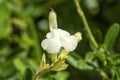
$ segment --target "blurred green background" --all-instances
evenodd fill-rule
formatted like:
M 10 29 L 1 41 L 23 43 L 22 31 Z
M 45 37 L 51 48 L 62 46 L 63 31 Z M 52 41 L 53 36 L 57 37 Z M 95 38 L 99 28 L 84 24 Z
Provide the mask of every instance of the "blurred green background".
M 85 29 L 80 17 L 77 12 L 75 4 L 73 0 L 0 0 L 0 80 L 31 80 L 31 78 L 39 68 L 40 61 L 42 53 L 44 53 L 45 52 L 49 61 L 49 55 L 44 51 L 41 47 L 41 42 L 49 31 L 48 20 L 48 16 L 50 9 L 51 6 L 57 14 L 57 16 L 58 24 L 59 28 L 66 30 L 72 34 L 76 33 L 77 32 L 81 32 L 83 40 L 80 42 L 76 50 L 75 51 L 70 53 L 70 57 L 68 58 L 67 62 L 69 65 L 68 69 L 64 71 L 56 72 L 51 72 L 46 75 L 47 77 L 39 80 L 120 80 L 120 32 L 118 35 L 116 39 L 115 38 L 115 43 L 112 49 L 108 50 L 108 53 L 118 55 L 117 58 L 115 57 L 111 59 L 114 61 L 114 59 L 118 59 L 117 62 L 114 68 L 114 65 L 110 63 L 109 65 L 109 59 L 105 57 L 107 64 L 105 67 L 101 64 L 104 62 L 99 61 L 99 57 L 96 62 L 95 65 L 99 65 L 99 67 L 95 67 L 91 70 L 89 65 L 88 64 L 93 66 L 94 62 L 86 63 L 85 64 L 85 59 L 87 54 L 94 50 L 87 37 Z M 89 24 L 91 30 L 97 42 L 100 46 L 104 44 L 105 35 L 107 32 L 110 26 L 114 23 L 120 23 L 120 0 L 80 0 L 80 3 Z M 74 66 L 75 62 L 76 62 L 79 61 L 79 67 Z M 108 78 L 104 77 L 107 75 Z M 112 70 L 109 72 L 110 68 Z M 118 72 L 114 72 L 117 71 L 118 69 Z M 100 52 L 99 50 L 98 53 Z

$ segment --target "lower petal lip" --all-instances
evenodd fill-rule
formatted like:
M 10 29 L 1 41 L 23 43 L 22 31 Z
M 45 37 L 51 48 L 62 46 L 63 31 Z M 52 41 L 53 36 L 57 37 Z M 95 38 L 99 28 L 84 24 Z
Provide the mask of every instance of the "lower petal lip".
M 62 46 L 61 45 L 60 41 L 59 40 L 55 38 L 50 38 L 52 39 L 47 39 L 43 40 L 41 44 L 42 48 L 48 52 L 49 53 L 54 54 L 59 52 Z

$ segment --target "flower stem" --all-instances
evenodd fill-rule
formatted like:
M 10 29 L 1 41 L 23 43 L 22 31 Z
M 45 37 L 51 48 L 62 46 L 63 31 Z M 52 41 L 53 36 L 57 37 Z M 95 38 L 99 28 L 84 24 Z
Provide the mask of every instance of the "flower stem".
M 82 19 L 84 26 L 87 32 L 88 37 L 91 42 L 96 49 L 98 49 L 98 47 L 99 47 L 92 34 L 87 21 L 85 16 L 81 8 L 78 0 L 74 0 L 75 4 L 77 8 L 77 11 L 79 15 Z
M 33 79 L 33 80 L 37 80 L 37 79 L 39 76 L 44 74 L 50 71 L 50 67 L 49 69 L 46 69 L 41 71 L 39 70 L 35 75 Z
M 40 77 L 46 73 L 50 72 L 50 71 L 61 71 L 59 69 L 61 65 L 63 67 L 64 66 L 64 68 L 61 69 L 61 70 L 65 70 L 67 68 L 67 65 L 65 66 L 65 59 L 60 59 L 56 61 L 55 63 L 53 63 L 49 67 L 45 68 L 43 70 L 40 70 L 36 72 L 35 76 L 35 75 L 33 80 L 37 80 L 38 77 L 40 78 Z M 56 57 L 57 54 L 52 55 Z M 57 67 L 59 67 L 57 68 Z M 64 64 L 64 65 L 63 65 Z M 57 70 L 58 69 L 58 70 Z

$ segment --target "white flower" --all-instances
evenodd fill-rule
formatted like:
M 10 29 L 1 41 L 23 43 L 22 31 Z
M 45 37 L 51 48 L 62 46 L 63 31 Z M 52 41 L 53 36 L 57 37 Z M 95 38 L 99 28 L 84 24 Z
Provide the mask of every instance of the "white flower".
M 74 35 L 70 36 L 70 35 L 67 31 L 59 29 L 55 29 L 50 32 L 48 34 L 47 32 L 46 39 L 43 40 L 41 44 L 42 48 L 45 50 L 49 53 L 54 54 L 58 53 L 62 47 L 66 50 L 68 51 L 72 51 L 77 47 L 78 41 L 76 37 Z
M 43 40 L 41 44 L 42 48 L 48 52 L 49 53 L 54 54 L 59 53 L 60 49 L 63 48 L 69 52 L 69 51 L 73 51 L 77 46 L 78 42 L 79 41 L 83 38 L 81 38 L 81 33 L 77 33 L 76 35 L 70 35 L 67 31 L 60 29 L 57 28 L 57 18 L 56 14 L 53 10 L 52 8 L 52 10 L 49 14 L 49 23 L 50 31 L 48 34 L 47 32 L 46 39 Z

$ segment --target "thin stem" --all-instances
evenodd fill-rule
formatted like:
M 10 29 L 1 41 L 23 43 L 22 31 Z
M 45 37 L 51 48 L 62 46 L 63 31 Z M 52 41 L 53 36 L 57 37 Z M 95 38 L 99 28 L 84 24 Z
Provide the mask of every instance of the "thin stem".
M 75 4 L 76 5 L 79 16 L 81 17 L 85 28 L 87 32 L 88 37 L 91 42 L 96 49 L 98 49 L 98 47 L 99 47 L 92 34 L 87 21 L 85 16 L 81 8 L 78 0 L 74 0 Z
M 42 71 L 38 71 L 35 75 L 33 79 L 34 80 L 36 80 L 38 76 L 41 72 Z
M 45 69 L 41 71 L 39 70 L 35 75 L 33 79 L 34 80 L 38 80 L 36 79 L 40 76 L 38 75 L 42 75 L 50 71 L 50 67 L 49 69 Z

